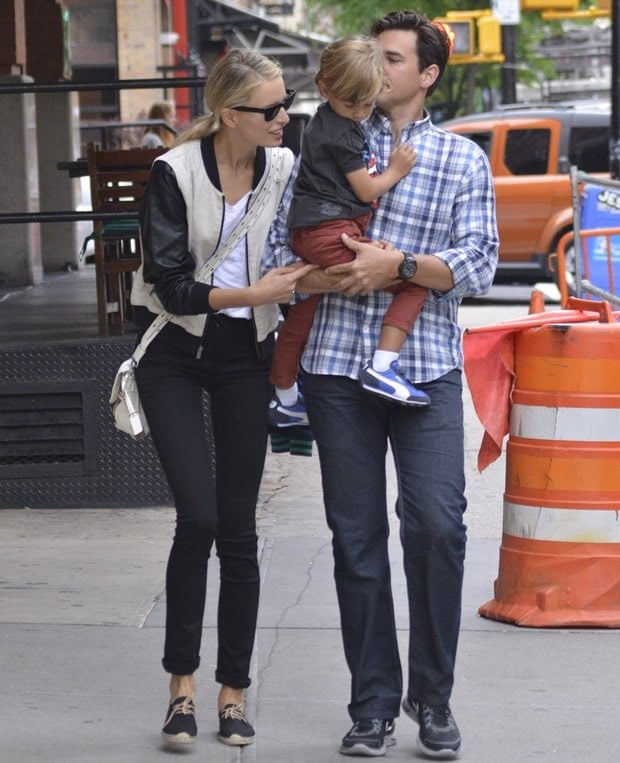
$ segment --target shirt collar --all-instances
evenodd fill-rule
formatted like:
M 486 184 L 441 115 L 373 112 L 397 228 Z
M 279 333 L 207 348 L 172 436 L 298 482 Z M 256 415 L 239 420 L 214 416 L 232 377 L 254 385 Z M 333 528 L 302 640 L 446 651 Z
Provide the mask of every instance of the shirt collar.
M 431 125 L 430 115 L 425 108 L 421 119 L 407 124 L 403 127 L 402 134 L 408 137 L 427 130 Z M 391 132 L 391 125 L 388 118 L 375 109 L 366 123 L 369 129 L 378 133 L 385 132 Z

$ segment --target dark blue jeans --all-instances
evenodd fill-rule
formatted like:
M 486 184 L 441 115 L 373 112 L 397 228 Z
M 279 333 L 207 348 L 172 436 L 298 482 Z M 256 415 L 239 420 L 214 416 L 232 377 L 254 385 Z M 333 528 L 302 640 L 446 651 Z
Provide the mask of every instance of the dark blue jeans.
M 354 721 L 366 718 L 393 718 L 398 716 L 402 692 L 402 673 L 396 634 L 388 552 L 388 527 L 386 488 L 386 456 L 389 442 L 396 467 L 398 486 L 397 512 L 399 519 L 409 603 L 408 695 L 412 699 L 431 704 L 447 703 L 451 694 L 460 621 L 466 530 L 463 520 L 466 503 L 464 495 L 464 441 L 461 372 L 454 371 L 434 382 L 420 385 L 432 400 L 429 408 L 412 408 L 391 403 L 363 392 L 356 381 L 344 377 L 303 374 L 304 395 L 319 454 L 327 521 L 333 535 L 334 570 L 345 655 L 352 679 L 349 712 Z
M 164 670 L 177 675 L 191 674 L 198 668 L 206 591 L 207 565 L 214 540 L 220 563 L 220 585 L 218 609 L 218 650 L 216 681 L 240 689 L 250 685 L 249 669 L 255 634 L 260 583 L 257 558 L 256 505 L 265 460 L 267 440 L 266 413 L 271 391 L 268 379 L 270 358 L 258 360 L 251 321 L 212 316 L 209 322 L 202 359 L 195 358 L 198 340 L 170 323 L 150 345 L 136 372 L 141 399 L 158 454 L 175 502 L 176 528 L 166 573 L 166 632 L 163 662 Z M 204 418 L 202 398 L 205 389 L 209 396 L 209 415 Z

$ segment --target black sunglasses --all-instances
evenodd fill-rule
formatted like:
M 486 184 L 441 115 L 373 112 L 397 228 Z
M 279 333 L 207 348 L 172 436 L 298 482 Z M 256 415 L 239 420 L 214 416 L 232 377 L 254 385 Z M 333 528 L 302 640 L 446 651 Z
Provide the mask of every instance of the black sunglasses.
M 243 112 L 263 114 L 264 118 L 267 122 L 274 120 L 282 108 L 286 111 L 290 108 L 294 100 L 296 94 L 296 90 L 287 90 L 285 99 L 278 103 L 266 108 L 251 107 L 245 106 L 235 106 L 231 109 Z

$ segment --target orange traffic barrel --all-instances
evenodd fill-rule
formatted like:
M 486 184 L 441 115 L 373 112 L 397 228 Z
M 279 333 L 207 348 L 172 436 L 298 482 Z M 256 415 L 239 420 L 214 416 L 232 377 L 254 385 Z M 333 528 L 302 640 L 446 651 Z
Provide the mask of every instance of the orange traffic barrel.
M 507 448 L 503 522 L 498 576 L 494 584 L 494 598 L 478 609 L 481 616 L 529 627 L 620 627 L 620 325 L 616 323 L 558 323 L 520 330 L 515 337 L 515 373 Z

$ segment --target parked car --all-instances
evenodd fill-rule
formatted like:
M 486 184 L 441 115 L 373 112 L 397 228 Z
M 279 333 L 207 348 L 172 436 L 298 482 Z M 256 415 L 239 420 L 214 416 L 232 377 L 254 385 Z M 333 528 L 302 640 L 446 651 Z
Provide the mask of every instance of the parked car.
M 584 172 L 609 177 L 610 165 L 609 147 L 611 111 L 609 102 L 577 101 L 553 104 L 533 105 L 518 104 L 502 106 L 493 111 L 454 119 L 441 123 L 442 127 L 470 138 L 484 149 L 490 162 L 495 184 L 500 245 L 497 279 L 530 282 L 558 277 L 549 270 L 548 256 L 554 252 L 561 236 L 572 229 L 573 207 L 569 172 L 572 165 Z

